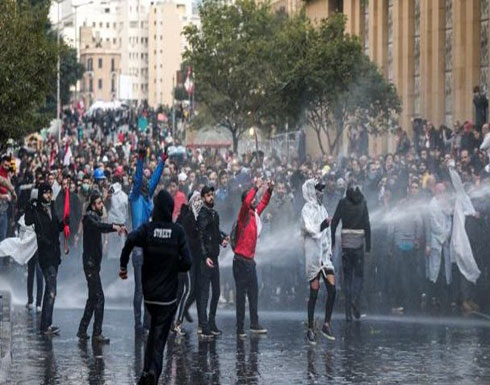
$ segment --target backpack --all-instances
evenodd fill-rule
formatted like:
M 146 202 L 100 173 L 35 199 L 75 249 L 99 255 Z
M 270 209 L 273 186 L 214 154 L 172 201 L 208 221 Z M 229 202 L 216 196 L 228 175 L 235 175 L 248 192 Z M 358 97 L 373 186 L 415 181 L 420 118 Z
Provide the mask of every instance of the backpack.
M 240 232 L 240 234 L 238 234 L 238 220 L 237 220 L 233 223 L 232 228 L 230 234 L 230 245 L 233 251 L 235 251 L 236 246 L 239 239 L 242 237 L 246 227 L 247 227 L 250 219 L 250 215 L 249 212 Z

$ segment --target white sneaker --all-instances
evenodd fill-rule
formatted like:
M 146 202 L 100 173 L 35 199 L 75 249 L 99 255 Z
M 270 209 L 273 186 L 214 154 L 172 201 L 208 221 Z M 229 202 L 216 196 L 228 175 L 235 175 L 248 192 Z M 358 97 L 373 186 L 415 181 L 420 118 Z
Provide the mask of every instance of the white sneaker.
M 25 304 L 27 305 L 25 306 L 27 310 L 32 310 L 33 308 L 33 304 L 31 303 L 27 303 L 29 304 Z
M 36 309 L 36 313 L 41 313 L 42 311 L 42 307 L 41 306 L 37 306 Z

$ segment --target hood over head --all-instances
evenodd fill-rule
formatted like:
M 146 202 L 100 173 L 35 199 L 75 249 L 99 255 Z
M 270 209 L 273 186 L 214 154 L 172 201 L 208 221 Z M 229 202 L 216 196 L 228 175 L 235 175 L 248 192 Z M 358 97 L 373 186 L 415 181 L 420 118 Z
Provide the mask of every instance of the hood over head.
M 171 195 L 167 191 L 162 189 L 153 199 L 154 207 L 153 211 L 152 218 L 154 222 L 172 222 L 172 216 L 174 208 L 174 201 Z
M 364 199 L 364 197 L 359 186 L 357 184 L 351 183 L 350 183 L 347 188 L 346 195 L 347 199 L 348 199 L 355 204 L 357 204 L 361 203 Z
M 306 202 L 311 203 L 318 203 L 315 186 L 318 184 L 318 181 L 312 178 L 313 179 L 309 179 L 303 184 L 302 188 L 303 196 Z

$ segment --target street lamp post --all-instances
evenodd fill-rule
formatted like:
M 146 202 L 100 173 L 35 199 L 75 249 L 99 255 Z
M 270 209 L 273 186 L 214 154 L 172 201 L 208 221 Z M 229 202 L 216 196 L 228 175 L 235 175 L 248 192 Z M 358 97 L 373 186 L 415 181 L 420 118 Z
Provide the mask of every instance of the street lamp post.
M 78 28 L 79 30 L 77 23 L 77 12 L 78 8 L 84 6 L 88 5 L 93 4 L 93 1 L 90 1 L 85 3 L 74 5 L 71 6 L 74 8 L 74 17 L 75 39 L 75 45 L 76 49 L 77 59 L 78 60 L 80 56 L 80 42 L 78 38 Z M 75 103 L 79 102 L 78 101 L 78 87 L 79 81 L 77 78 L 75 86 Z
M 57 59 L 57 113 L 58 133 L 58 140 L 61 144 L 61 111 L 60 88 L 60 4 L 61 0 L 57 0 L 58 10 L 57 8 L 58 14 L 57 39 L 58 56 Z

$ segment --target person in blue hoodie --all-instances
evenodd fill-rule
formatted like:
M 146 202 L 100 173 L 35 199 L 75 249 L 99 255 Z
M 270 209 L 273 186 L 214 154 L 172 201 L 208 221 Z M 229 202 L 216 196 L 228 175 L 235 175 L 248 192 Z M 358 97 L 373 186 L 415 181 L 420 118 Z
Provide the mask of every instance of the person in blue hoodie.
M 133 184 L 129 199 L 131 208 L 132 222 L 132 229 L 135 230 L 149 221 L 153 208 L 152 198 L 163 171 L 164 165 L 167 155 L 163 152 L 157 167 L 149 179 L 143 174 L 143 166 L 146 150 L 143 146 L 139 151 L 139 155 L 133 180 Z M 144 319 L 142 325 L 142 305 L 143 299 L 142 276 L 143 254 L 142 248 L 135 246 L 132 256 L 132 261 L 134 272 L 135 287 L 133 304 L 134 308 L 135 326 L 135 332 L 140 333 L 149 329 L 149 325 L 150 321 L 147 313 L 144 314 Z

